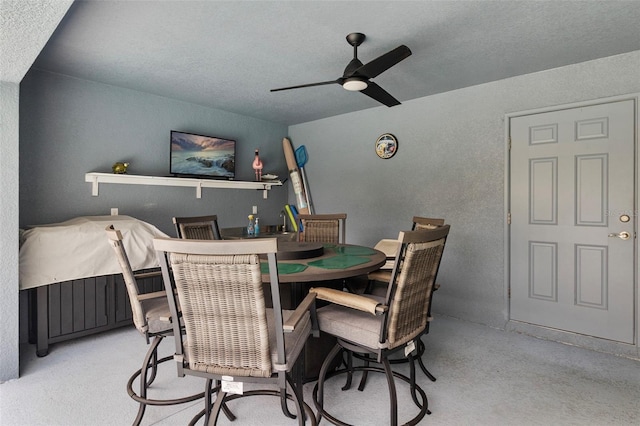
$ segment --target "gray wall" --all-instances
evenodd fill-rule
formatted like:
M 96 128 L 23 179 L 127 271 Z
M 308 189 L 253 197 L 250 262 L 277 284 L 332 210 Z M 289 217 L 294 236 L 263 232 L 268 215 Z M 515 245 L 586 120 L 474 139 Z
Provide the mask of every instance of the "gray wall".
M 210 214 L 217 214 L 221 227 L 244 225 L 253 205 L 257 205 L 262 224 L 280 223 L 279 214 L 287 200 L 288 185 L 272 188 L 266 201 L 258 190 L 203 189 L 201 199 L 197 199 L 195 188 L 101 184 L 98 197 L 91 196 L 91 184 L 84 182 L 85 172 L 111 172 L 111 165 L 117 161 L 129 161 L 129 174 L 167 176 L 169 171 L 169 133 L 172 129 L 238 140 L 236 159 L 236 180 L 254 180 L 252 165 L 254 149 L 259 148 L 265 171 L 273 171 L 284 177 L 286 166 L 282 152 L 282 138 L 288 134 L 286 126 L 121 88 L 32 69 L 25 77 L 20 87 L 20 227 L 63 221 L 81 215 L 109 215 L 111 207 L 117 207 L 120 214 L 130 215 L 154 224 L 169 235 L 174 235 L 171 217 Z
M 19 105 L 19 84 L 33 62 L 72 3 L 72 0 L 42 0 L 38 2 L 32 2 L 25 8 L 23 2 L 0 1 L 0 14 L 2 18 L 0 44 L 0 123 L 0 268 L 3 272 L 0 276 L 0 364 L 0 383 L 18 377 L 19 370 L 18 261 L 18 245 L 16 230 L 18 226 L 18 187 Z
M 382 107 L 292 126 L 288 129 L 294 144 L 304 144 L 310 156 L 306 168 L 316 212 L 347 212 L 347 242 L 372 245 L 382 238 L 396 237 L 399 230 L 408 229 L 413 215 L 445 218 L 452 227 L 438 281 L 440 285 L 433 311 L 497 327 L 504 327 L 507 316 L 505 268 L 505 114 L 514 112 L 636 92 L 640 92 L 640 51 L 513 78 L 409 101 L 392 108 Z M 399 139 L 398 153 L 390 159 L 380 160 L 374 152 L 374 143 L 379 134 L 391 132 Z
M 0 321 L 3 325 L 0 329 L 0 382 L 18 377 L 19 367 L 18 350 L 19 346 L 18 271 L 18 242 L 16 230 L 18 223 L 18 158 L 19 122 L 18 118 L 19 102 L 19 84 L 0 81 L 0 194 L 0 267 L 2 271 L 0 275 Z

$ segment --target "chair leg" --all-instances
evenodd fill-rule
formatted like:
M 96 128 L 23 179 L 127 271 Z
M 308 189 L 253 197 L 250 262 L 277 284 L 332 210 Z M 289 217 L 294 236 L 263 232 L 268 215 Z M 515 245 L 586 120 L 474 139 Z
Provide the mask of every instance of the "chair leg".
M 165 336 L 156 334 L 146 354 L 141 368 L 132 375 L 127 383 L 127 391 L 130 397 L 135 401 L 139 403 L 139 409 L 136 417 L 133 423 L 134 426 L 140 425 L 146 409 L 147 405 L 160 406 L 165 406 L 181 404 L 195 401 L 202 398 L 206 392 L 173 399 L 153 399 L 147 398 L 148 388 L 156 377 L 159 364 L 173 360 L 173 356 L 169 356 L 159 359 L 157 349 L 162 340 Z M 196 415 L 190 424 L 195 424 L 196 421 L 210 412 L 211 402 L 211 394 L 213 390 L 211 383 L 207 383 L 207 388 L 209 393 L 206 397 L 208 400 L 208 406 Z M 223 411 L 228 419 L 232 421 L 236 419 L 234 415 L 223 401 L 221 401 Z M 138 395 L 133 390 L 135 379 L 139 379 L 140 390 Z M 219 381 L 216 380 L 215 389 L 220 390 Z
M 421 407 L 421 403 L 418 401 L 416 391 L 416 379 L 415 358 L 411 354 L 408 356 L 410 368 L 410 388 L 411 396 L 415 404 L 419 407 Z
M 147 387 L 151 386 L 151 385 L 154 381 L 156 377 L 158 368 L 158 361 L 157 348 L 156 346 L 156 350 L 153 351 L 153 355 L 151 361 L 151 374 L 149 378 L 147 380 Z
M 284 389 L 280 388 L 280 397 L 281 407 L 282 411 L 286 417 L 293 419 L 297 417 L 289 411 L 287 404 L 287 393 L 286 386 Z M 294 394 L 294 396 L 298 396 L 295 393 Z
M 432 382 L 436 382 L 436 377 L 431 374 L 427 369 L 424 364 L 422 358 L 422 354 L 423 354 L 425 350 L 424 341 L 423 343 L 421 339 L 418 339 L 419 352 L 420 356 L 418 358 L 418 362 L 420 367 L 423 372 Z
M 231 411 L 228 407 L 226 403 L 224 403 L 222 407 L 222 410 L 229 421 L 235 421 L 236 419 L 236 417 Z
M 144 415 L 146 408 L 146 404 L 140 402 L 139 407 L 135 420 L 134 418 L 133 426 L 139 426 Z
M 157 368 L 157 349 L 164 336 L 155 336 L 144 358 L 140 373 L 140 391 L 139 396 L 145 400 L 147 396 L 147 388 L 155 379 Z M 136 417 L 132 425 L 136 426 L 140 425 L 146 409 L 146 402 L 139 402 L 139 409 Z M 150 367 L 152 372 L 150 379 L 147 379 L 147 373 Z
M 222 406 L 222 410 L 229 421 L 235 421 L 236 417 L 231 411 L 228 407 L 226 403 L 225 402 Z M 219 380 L 215 380 L 214 383 L 214 388 L 218 391 L 222 390 L 221 389 L 221 381 Z
M 217 398 L 221 398 L 220 400 L 222 403 L 221 409 L 229 420 L 232 421 L 236 420 L 235 415 L 231 412 L 226 403 L 220 395 L 221 391 L 221 385 L 219 380 L 207 379 L 205 386 L 205 391 L 203 392 L 205 400 L 205 407 L 192 418 L 188 424 L 188 426 L 195 426 L 202 417 L 205 419 L 204 424 L 208 425 L 211 420 L 212 405 L 212 396 L 214 391 L 218 393 Z M 216 422 L 219 413 L 216 413 L 216 418 Z
M 230 410 L 224 400 L 226 396 L 226 393 L 221 392 L 220 381 L 207 378 L 205 388 L 205 408 L 204 412 L 205 420 L 204 424 L 211 425 L 215 425 L 219 416 L 220 409 L 222 410 L 230 421 L 236 420 L 235 415 Z M 215 404 L 212 405 L 212 397 L 214 388 L 217 391 Z M 198 414 L 195 419 L 199 418 Z
M 386 357 L 381 360 L 383 365 L 388 384 L 390 401 L 390 426 L 397 426 L 398 422 L 397 409 L 397 397 L 395 383 L 392 370 L 389 362 Z
M 368 372 L 366 369 L 362 371 L 362 373 L 361 380 L 359 385 L 358 388 L 359 391 L 363 391 L 365 387 L 368 376 Z M 369 362 L 368 360 L 364 360 L 364 367 L 366 368 L 369 367 Z
M 350 389 L 352 383 L 353 371 L 353 359 L 352 352 L 350 351 L 342 351 L 347 354 L 346 355 L 347 359 L 345 363 L 346 368 L 347 372 L 347 376 L 345 384 L 345 385 L 340 389 L 344 391 Z
M 387 357 L 383 357 L 380 363 L 383 367 L 359 366 L 353 367 L 353 371 L 373 372 L 384 373 L 387 380 L 390 405 L 389 424 L 395 426 L 398 424 L 398 408 L 397 391 L 395 383 L 395 378 L 400 379 L 407 383 L 410 387 L 413 400 L 420 409 L 418 414 L 404 424 L 404 426 L 414 426 L 420 423 L 424 416 L 431 413 L 428 409 L 428 400 L 426 394 L 415 381 L 415 366 L 414 362 L 411 377 L 408 377 L 392 370 L 390 361 Z M 313 389 L 313 399 L 317 414 L 316 420 L 319 424 L 323 417 L 334 425 L 345 426 L 349 426 L 349 424 L 337 418 L 324 409 L 324 388 L 325 380 L 339 374 L 346 374 L 349 370 L 343 369 L 328 373 L 328 367 L 338 353 L 341 348 L 334 347 L 327 356 L 324 361 L 316 384 Z M 369 363 L 373 362 L 378 363 L 369 358 Z M 339 342 L 336 346 L 340 346 Z M 355 356 L 359 358 L 357 354 Z
M 211 409 L 211 411 L 208 415 L 208 419 L 204 420 L 207 426 L 212 426 L 216 425 L 219 415 L 221 408 L 226 405 L 224 402 L 227 393 L 219 390 L 216 395 L 215 403 Z
M 419 358 L 418 361 L 420 367 L 424 374 L 433 382 L 437 381 L 436 380 L 436 377 L 431 374 L 426 368 L 421 358 Z
M 316 420 L 318 424 L 321 420 L 323 415 L 324 391 L 324 386 L 325 378 L 327 374 L 329 367 L 333 360 L 341 350 L 341 346 L 338 344 L 336 344 L 329 353 L 326 357 L 321 367 L 319 374 L 317 383 L 314 388 L 313 397 L 314 403 L 316 406 L 317 411 L 317 415 Z
M 299 426 L 303 426 L 306 422 L 306 416 L 305 409 L 303 401 L 302 393 L 302 389 L 297 388 L 294 384 L 291 378 L 287 374 L 286 381 L 289 385 L 292 391 L 293 396 L 293 400 L 296 406 L 297 416 L 293 416 L 292 418 L 297 418 Z M 281 395 L 284 393 L 286 397 L 286 386 L 285 389 L 281 389 Z M 315 417 L 312 422 L 315 423 Z M 285 403 L 286 405 L 286 398 Z
M 205 424 L 209 425 L 210 416 L 211 418 L 212 402 L 212 393 L 213 379 L 206 379 L 205 386 L 204 396 L 205 404 Z

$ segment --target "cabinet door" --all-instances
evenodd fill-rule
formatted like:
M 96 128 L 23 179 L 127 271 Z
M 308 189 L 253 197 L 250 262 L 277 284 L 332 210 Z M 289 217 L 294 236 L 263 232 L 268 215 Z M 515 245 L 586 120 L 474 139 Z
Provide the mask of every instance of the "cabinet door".
M 108 294 L 110 290 L 107 277 L 95 277 L 52 284 L 48 286 L 48 329 L 49 338 L 53 338 L 105 326 L 109 324 L 108 305 Z
M 132 320 L 132 312 L 129 299 L 124 280 L 121 274 L 117 274 L 113 276 L 114 288 L 114 309 L 112 319 L 115 324 Z

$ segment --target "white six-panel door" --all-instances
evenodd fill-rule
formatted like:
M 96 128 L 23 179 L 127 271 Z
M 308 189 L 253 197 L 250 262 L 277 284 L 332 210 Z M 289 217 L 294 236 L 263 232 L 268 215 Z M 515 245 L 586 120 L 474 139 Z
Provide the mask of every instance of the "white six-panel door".
M 635 186 L 634 103 L 631 99 L 615 102 L 510 118 L 510 211 L 511 215 L 510 238 L 510 317 L 514 320 L 626 343 L 634 343 L 634 273 L 635 267 L 634 244 L 636 220 L 634 205 Z

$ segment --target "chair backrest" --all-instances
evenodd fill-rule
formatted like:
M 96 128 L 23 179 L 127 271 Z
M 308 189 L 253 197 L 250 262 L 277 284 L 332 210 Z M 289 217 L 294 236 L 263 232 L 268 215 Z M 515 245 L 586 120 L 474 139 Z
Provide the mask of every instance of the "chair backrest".
M 179 372 L 181 368 L 180 356 L 184 357 L 189 369 L 220 375 L 255 377 L 272 377 L 271 347 L 269 342 L 268 317 L 262 285 L 260 255 L 267 255 L 271 286 L 278 360 L 285 364 L 284 342 L 276 260 L 277 238 L 265 238 L 250 240 L 218 241 L 193 241 L 163 238 L 153 240 L 163 272 L 164 282 L 173 316 L 178 314 L 176 306 L 180 306 L 187 339 L 174 331 Z M 178 299 L 176 302 L 170 289 L 172 278 L 175 286 Z
M 450 229 L 450 225 L 444 225 L 435 229 L 415 231 L 400 232 L 399 237 L 400 247 L 392 274 L 392 278 L 387 293 L 387 303 L 388 309 L 386 321 L 386 338 L 389 342 L 390 348 L 394 348 L 406 343 L 420 335 L 427 328 L 429 311 L 434 285 L 440 264 L 446 240 Z
M 338 214 L 298 214 L 298 241 L 328 243 L 345 243 L 346 231 L 346 213 Z
M 110 245 L 113 247 L 116 257 L 121 268 L 125 284 L 128 294 L 132 310 L 134 326 L 142 333 L 146 333 L 149 328 L 145 315 L 144 308 L 139 300 L 139 288 L 123 244 L 123 237 L 121 231 L 114 228 L 112 224 L 105 229 Z
M 217 240 L 222 240 L 217 220 L 217 215 L 208 215 L 206 216 L 184 217 L 173 217 L 173 222 L 175 226 L 177 237 L 183 239 Z
M 417 216 L 413 216 L 413 223 L 412 230 L 431 229 L 436 228 L 445 224 L 445 219 L 441 218 L 429 218 Z

